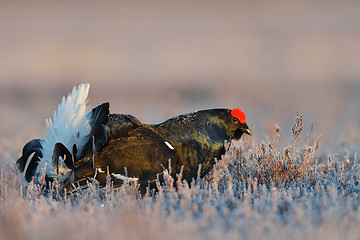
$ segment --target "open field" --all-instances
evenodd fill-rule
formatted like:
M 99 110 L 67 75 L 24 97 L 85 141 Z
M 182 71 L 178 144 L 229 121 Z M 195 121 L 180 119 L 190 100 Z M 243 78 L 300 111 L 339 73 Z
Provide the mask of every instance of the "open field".
M 257 4 L 250 2 L 160 2 L 156 4 L 119 1 L 79 1 L 52 3 L 41 1 L 1 1 L 0 6 L 0 208 L 0 239 L 266 239 L 360 239 L 359 185 L 360 173 L 360 67 L 360 4 L 356 1 L 304 1 L 300 3 L 277 2 Z M 31 139 L 41 137 L 45 129 L 45 119 L 51 117 L 62 97 L 81 82 L 90 82 L 89 105 L 95 106 L 109 100 L 111 112 L 133 114 L 146 123 L 157 123 L 176 115 L 201 109 L 222 107 L 243 109 L 247 115 L 247 122 L 254 135 L 232 143 L 231 149 L 216 165 L 213 172 L 205 179 L 196 179 L 191 185 L 173 178 L 156 193 L 141 197 L 136 193 L 136 186 L 127 184 L 122 189 L 100 189 L 93 185 L 87 190 L 62 198 L 54 192 L 55 198 L 45 197 L 35 185 L 25 190 L 21 186 L 14 166 L 24 144 Z M 302 122 L 297 116 L 297 111 L 302 115 Z M 172 187 L 173 180 L 178 190 Z

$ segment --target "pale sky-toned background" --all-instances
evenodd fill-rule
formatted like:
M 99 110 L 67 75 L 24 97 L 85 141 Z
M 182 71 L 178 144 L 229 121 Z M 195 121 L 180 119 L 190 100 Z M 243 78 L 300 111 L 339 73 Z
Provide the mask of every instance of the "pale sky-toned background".
M 156 123 L 178 114 L 201 109 L 221 107 L 233 108 L 240 107 L 247 113 L 248 121 L 256 136 L 261 137 L 269 133 L 275 122 L 281 126 L 285 136 L 289 136 L 290 128 L 297 111 L 304 114 L 306 132 L 313 123 L 317 133 L 323 134 L 325 143 L 342 149 L 346 146 L 354 151 L 360 150 L 360 1 L 303 1 L 295 3 L 284 1 L 153 1 L 109 1 L 0 1 L 0 8 L 0 135 L 18 134 L 15 150 L 20 150 L 23 144 L 31 138 L 40 137 L 43 132 L 46 118 L 51 116 L 62 96 L 68 94 L 73 86 L 83 82 L 91 82 L 89 103 L 94 106 L 110 100 L 112 112 L 134 114 L 143 122 Z

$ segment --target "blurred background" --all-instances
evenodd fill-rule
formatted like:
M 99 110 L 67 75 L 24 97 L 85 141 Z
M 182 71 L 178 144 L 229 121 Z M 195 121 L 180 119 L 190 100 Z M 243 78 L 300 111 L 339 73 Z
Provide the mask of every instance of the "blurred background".
M 347 148 L 352 152 L 360 150 L 360 1 L 352 1 L 231 1 L 126 1 L 107 0 L 103 1 L 0 1 L 0 132 L 3 147 L 13 149 L 19 155 L 23 145 L 31 138 L 40 138 L 44 132 L 45 118 L 51 117 L 62 97 L 70 92 L 73 86 L 87 81 L 91 84 L 89 103 L 93 107 L 106 101 L 111 102 L 111 112 L 133 114 L 145 123 L 157 123 L 176 115 L 201 109 L 223 107 L 229 108 L 240 107 L 247 115 L 247 122 L 259 139 L 274 133 L 273 127 L 276 122 L 281 126 L 283 137 L 288 137 L 297 112 L 304 114 L 304 132 L 309 132 L 313 123 L 315 137 L 320 134 L 324 136 L 321 148 L 329 154 Z

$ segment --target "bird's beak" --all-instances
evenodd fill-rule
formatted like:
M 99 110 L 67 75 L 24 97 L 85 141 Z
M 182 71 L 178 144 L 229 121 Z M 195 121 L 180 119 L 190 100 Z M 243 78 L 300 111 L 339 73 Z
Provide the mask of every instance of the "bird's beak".
M 251 131 L 249 130 L 251 129 L 245 129 L 242 131 L 250 136 L 252 135 Z

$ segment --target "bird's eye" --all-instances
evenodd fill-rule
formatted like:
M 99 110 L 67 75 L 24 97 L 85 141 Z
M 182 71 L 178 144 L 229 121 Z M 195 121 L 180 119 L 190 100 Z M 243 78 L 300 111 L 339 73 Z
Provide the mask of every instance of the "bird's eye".
M 237 123 L 238 121 L 238 119 L 234 117 L 233 119 L 232 119 L 234 123 Z

